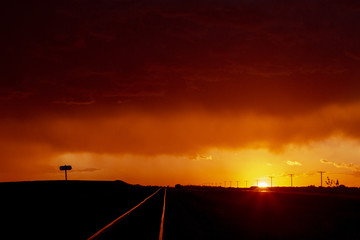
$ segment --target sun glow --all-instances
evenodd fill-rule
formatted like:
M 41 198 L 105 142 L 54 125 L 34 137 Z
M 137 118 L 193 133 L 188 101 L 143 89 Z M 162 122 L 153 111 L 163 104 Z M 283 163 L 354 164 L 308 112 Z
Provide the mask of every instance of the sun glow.
M 258 187 L 262 188 L 266 188 L 270 186 L 265 182 L 260 182 L 258 186 Z

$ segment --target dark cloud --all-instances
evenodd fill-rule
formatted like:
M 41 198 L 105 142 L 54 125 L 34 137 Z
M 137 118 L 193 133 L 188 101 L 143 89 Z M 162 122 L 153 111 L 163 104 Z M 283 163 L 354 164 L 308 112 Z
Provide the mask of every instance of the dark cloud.
M 56 148 L 74 150 L 155 153 L 179 153 L 194 148 L 205 148 L 209 146 L 240 147 L 262 142 L 278 146 L 291 142 L 304 142 L 329 136 L 337 132 L 353 137 L 360 136 L 357 125 L 358 118 L 356 105 L 360 98 L 359 43 L 359 3 L 355 1 L 245 1 L 129 1 L 123 0 L 52 2 L 40 1 L 9 1 L 3 5 L 3 30 L 1 44 L 4 53 L 1 62 L 3 68 L 0 86 L 0 110 L 5 122 L 4 136 L 25 141 L 29 140 L 49 143 Z M 347 106 L 346 116 L 335 117 L 338 110 L 325 110 L 333 106 Z M 253 123 L 246 120 L 249 116 L 253 117 Z M 106 123 L 115 118 L 118 122 Z M 139 150 L 138 145 L 144 144 L 144 148 Z M 260 119 L 267 119 L 268 123 L 263 123 Z M 97 139 L 101 140 L 103 144 L 97 144 Z
M 118 98 L 141 96 L 163 96 L 170 105 L 184 101 L 183 95 L 191 102 L 210 108 L 228 108 L 235 110 L 245 105 L 256 111 L 275 110 L 268 105 L 278 105 L 282 102 L 289 102 L 291 106 L 283 107 L 286 112 L 295 108 L 305 109 L 311 105 L 321 106 L 331 101 L 354 101 L 359 98 L 353 89 L 359 88 L 357 78 L 359 74 L 357 59 L 359 31 L 355 28 L 359 13 L 355 3 L 350 4 L 337 1 L 315 1 L 307 3 L 300 1 L 185 1 L 181 3 L 174 1 L 104 1 L 100 2 L 78 1 L 55 3 L 36 1 L 30 4 L 24 1 L 12 6 L 4 6 L 8 13 L 4 16 L 10 23 L 4 33 L 6 53 L 2 61 L 6 67 L 3 84 L 33 90 L 36 98 L 51 102 L 61 102 L 68 98 L 69 92 L 82 95 L 85 90 L 97 100 L 109 95 L 120 95 L 106 100 L 112 103 L 125 100 Z M 209 98 L 216 99 L 216 105 Z M 139 101 L 140 107 L 145 102 Z M 125 87 L 132 84 L 134 88 Z M 307 106 L 301 107 L 303 101 Z M 158 98 L 153 104 L 158 104 Z

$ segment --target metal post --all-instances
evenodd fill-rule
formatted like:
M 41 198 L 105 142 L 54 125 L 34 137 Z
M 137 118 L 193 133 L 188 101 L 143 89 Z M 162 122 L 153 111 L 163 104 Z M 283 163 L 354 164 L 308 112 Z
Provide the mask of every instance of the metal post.
M 67 181 L 67 173 L 66 164 L 65 167 L 65 181 Z
M 289 174 L 291 178 L 291 187 L 293 187 L 293 175 L 295 174 Z

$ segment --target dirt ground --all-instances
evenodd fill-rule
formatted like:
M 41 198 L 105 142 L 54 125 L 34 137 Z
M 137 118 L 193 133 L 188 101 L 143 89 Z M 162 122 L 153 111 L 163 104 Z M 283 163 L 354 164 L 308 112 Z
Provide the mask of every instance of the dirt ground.
M 174 189 L 168 193 L 166 230 L 166 239 L 360 239 L 360 231 L 358 224 L 360 213 L 360 198 L 354 197 L 334 196 L 312 193 L 294 193 L 290 192 L 284 193 L 274 192 L 240 191 L 236 189 L 186 189 L 178 190 Z
M 360 198 L 357 190 L 352 190 L 352 194 L 346 195 L 337 193 L 332 195 L 331 190 L 317 189 L 275 189 L 275 191 L 252 191 L 240 189 L 189 187 L 167 188 L 166 206 L 164 228 L 164 240 L 191 239 L 360 239 L 360 229 L 358 223 L 360 215 Z M 103 227 L 142 201 L 158 189 L 158 187 L 146 187 L 130 185 L 120 181 L 107 182 L 85 181 L 47 181 L 41 182 L 0 183 L 1 204 L 3 208 L 1 216 L 1 229 L 4 236 L 12 236 L 8 239 L 86 239 Z M 137 239 L 158 239 L 158 235 L 163 205 L 163 197 L 164 189 L 132 213 L 105 235 L 103 239 Z

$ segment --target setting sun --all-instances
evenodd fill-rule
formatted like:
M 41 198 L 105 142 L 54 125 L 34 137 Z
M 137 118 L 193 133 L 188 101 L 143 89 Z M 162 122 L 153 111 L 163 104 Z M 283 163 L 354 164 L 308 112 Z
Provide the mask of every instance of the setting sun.
M 258 186 L 258 187 L 263 188 L 269 187 L 269 185 L 265 182 L 260 182 Z

